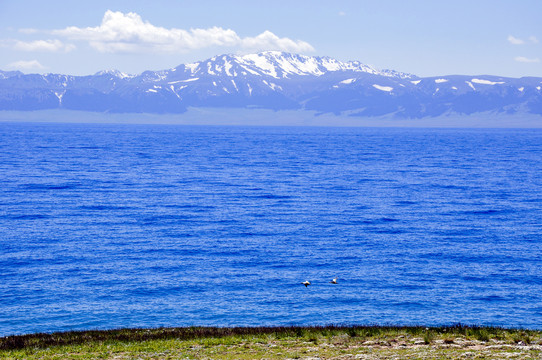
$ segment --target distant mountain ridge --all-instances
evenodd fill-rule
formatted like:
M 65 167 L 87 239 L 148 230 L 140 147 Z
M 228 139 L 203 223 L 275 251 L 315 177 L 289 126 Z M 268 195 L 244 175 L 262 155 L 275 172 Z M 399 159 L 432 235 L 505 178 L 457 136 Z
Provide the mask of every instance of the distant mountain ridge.
M 74 76 L 55 74 L 24 74 L 18 71 L 0 72 L 0 110 L 24 110 L 62 109 L 117 113 L 183 113 L 190 107 L 258 108 L 276 110 L 304 110 L 353 116 L 375 116 L 390 115 L 409 118 L 434 117 L 449 114 L 472 114 L 486 112 L 509 114 L 542 114 L 542 78 L 528 77 L 518 79 L 484 75 L 473 76 L 457 75 L 422 78 L 414 75 L 391 70 L 379 70 L 357 61 L 344 62 L 328 57 L 314 57 L 274 51 L 245 55 L 221 55 L 199 62 L 180 65 L 172 69 L 159 71 L 146 71 L 138 75 L 128 75 L 116 70 L 106 70 L 87 76 Z

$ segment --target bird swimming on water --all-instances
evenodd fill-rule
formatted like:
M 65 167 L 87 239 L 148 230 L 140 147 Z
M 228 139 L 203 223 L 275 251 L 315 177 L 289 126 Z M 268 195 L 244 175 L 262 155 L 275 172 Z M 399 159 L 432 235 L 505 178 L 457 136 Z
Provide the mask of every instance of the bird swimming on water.
M 304 286 L 307 287 L 312 284 L 308 281 L 305 281 L 300 284 L 306 285 Z
M 330 283 L 333 284 L 337 284 L 337 278 L 335 278 L 331 280 Z

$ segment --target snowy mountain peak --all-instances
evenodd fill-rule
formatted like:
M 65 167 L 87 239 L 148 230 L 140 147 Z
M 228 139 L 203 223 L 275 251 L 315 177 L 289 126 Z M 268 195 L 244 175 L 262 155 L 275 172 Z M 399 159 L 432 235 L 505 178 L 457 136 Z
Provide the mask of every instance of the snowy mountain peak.
M 135 77 L 135 75 L 133 75 L 127 74 L 115 69 L 111 69 L 107 70 L 99 71 L 93 75 L 98 76 L 108 75 L 122 79 Z
M 344 62 L 328 57 L 314 57 L 277 51 L 266 51 L 258 53 L 243 55 L 226 55 L 216 56 L 202 62 L 183 65 L 179 66 L 173 70 L 184 70 L 194 76 L 203 72 L 208 75 L 215 76 L 219 75 L 233 77 L 237 76 L 240 74 L 249 75 L 269 76 L 278 79 L 284 79 L 299 76 L 320 76 L 332 72 L 352 72 L 365 73 L 389 77 L 406 78 L 413 78 L 413 75 L 398 72 L 389 70 L 380 71 L 368 65 L 356 61 Z
M 399 74 L 388 71 L 380 71 L 368 65 L 356 61 L 344 62 L 328 57 L 314 57 L 283 52 L 275 51 L 261 52 L 263 53 L 245 55 L 238 57 L 238 61 L 242 64 L 255 70 L 259 69 L 276 78 L 287 78 L 293 76 L 305 76 L 309 75 L 316 76 L 320 76 L 330 72 L 350 71 L 395 77 Z

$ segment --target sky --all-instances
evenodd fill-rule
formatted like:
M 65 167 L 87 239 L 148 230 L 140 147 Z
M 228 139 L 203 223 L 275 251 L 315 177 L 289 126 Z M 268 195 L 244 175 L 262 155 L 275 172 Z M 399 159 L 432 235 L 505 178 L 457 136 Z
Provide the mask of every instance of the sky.
M 46 0 L 0 0 L 0 70 L 17 70 L 27 73 L 56 73 L 74 75 L 90 75 L 102 70 L 115 69 L 128 74 L 138 74 L 146 70 L 162 70 L 224 54 L 245 54 L 268 50 L 278 50 L 312 56 L 328 56 L 343 61 L 356 60 L 379 69 L 392 69 L 423 77 L 445 75 L 496 75 L 508 77 L 542 76 L 542 0 L 458 0 L 450 1 L 428 0 L 278 0 L 271 1 L 239 0 L 222 1 L 190 0 L 96 0 L 88 1 Z

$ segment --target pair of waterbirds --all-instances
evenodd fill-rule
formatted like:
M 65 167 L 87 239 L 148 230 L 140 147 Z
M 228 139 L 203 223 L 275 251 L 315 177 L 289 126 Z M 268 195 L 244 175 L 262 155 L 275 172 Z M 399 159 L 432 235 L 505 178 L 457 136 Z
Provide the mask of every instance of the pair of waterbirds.
M 329 283 L 333 284 L 337 284 L 338 282 L 337 283 L 338 278 L 333 278 Z M 304 286 L 307 287 L 312 284 L 308 281 L 305 281 L 300 284 L 306 285 Z

